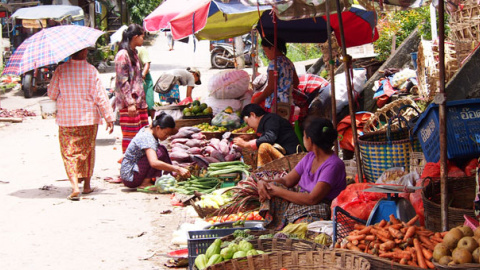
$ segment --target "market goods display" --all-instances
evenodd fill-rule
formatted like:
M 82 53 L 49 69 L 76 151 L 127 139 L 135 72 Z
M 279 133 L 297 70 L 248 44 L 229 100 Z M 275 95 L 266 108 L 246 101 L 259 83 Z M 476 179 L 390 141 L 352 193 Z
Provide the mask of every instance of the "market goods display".
M 443 242 L 436 245 L 433 251 L 433 261 L 438 268 L 459 267 L 464 267 L 461 269 L 480 269 L 480 226 L 473 230 L 468 226 L 458 226 L 445 233 L 443 240 Z
M 207 194 L 212 192 L 219 187 L 220 183 L 219 179 L 214 177 L 198 177 L 193 176 L 185 181 L 181 181 L 177 182 L 176 192 L 187 195 L 192 195 L 196 191 L 202 193 L 207 193 Z
M 356 224 L 354 230 L 350 232 L 348 236 L 335 244 L 335 248 L 340 248 L 347 249 L 368 254 L 372 258 L 388 259 L 387 263 L 398 263 L 399 265 L 405 265 L 427 269 L 434 269 L 435 267 L 431 260 L 434 255 L 436 245 L 440 243 L 445 243 L 446 239 L 444 239 L 445 233 L 435 233 L 419 226 L 414 225 L 419 218 L 416 216 L 406 223 L 399 220 L 392 214 L 389 221 L 383 220 L 377 224 L 368 226 Z
M 249 74 L 243 70 L 226 70 L 218 73 L 212 76 L 208 83 L 208 87 L 210 95 L 218 99 L 236 99 L 242 97 L 249 88 L 250 78 Z
M 204 219 L 211 224 L 227 222 L 245 221 L 262 220 L 264 219 L 259 215 L 258 211 L 250 211 L 248 212 L 240 212 L 233 214 L 227 214 L 220 216 L 214 216 Z M 229 201 L 231 201 L 231 198 L 229 198 Z
M 199 207 L 204 208 L 212 208 L 217 209 L 221 206 L 225 205 L 231 201 L 232 193 L 231 191 L 223 189 L 219 189 L 214 191 L 210 194 L 205 194 L 201 196 L 200 195 L 200 200 L 196 201 L 194 204 Z
M 182 112 L 184 117 L 204 116 L 211 116 L 213 112 L 212 108 L 210 107 L 205 103 L 200 103 L 200 101 L 196 100 L 194 100 L 190 106 L 191 107 L 188 107 L 184 108 Z
M 227 107 L 226 109 L 219 113 L 215 115 L 215 117 L 211 120 L 211 124 L 216 126 L 228 128 L 226 129 L 231 130 L 241 127 L 241 120 L 239 116 L 239 113 L 235 113 L 231 107 Z
M 241 131 L 243 130 L 244 127 L 245 129 L 246 124 L 243 124 L 241 127 L 232 131 L 233 134 L 240 133 L 254 134 L 255 132 L 256 131 L 252 128 L 249 128 L 249 129 L 245 131 Z
M 250 173 L 249 172 L 250 166 L 249 166 L 244 163 L 240 161 L 231 161 L 227 162 L 222 162 L 214 163 L 210 164 L 207 171 L 207 175 L 210 176 L 219 176 L 227 174 L 238 173 L 243 173 L 248 177 Z
M 228 130 L 224 127 L 222 127 L 211 125 L 208 123 L 203 123 L 201 124 L 195 125 L 195 127 L 200 128 L 202 132 L 225 132 Z

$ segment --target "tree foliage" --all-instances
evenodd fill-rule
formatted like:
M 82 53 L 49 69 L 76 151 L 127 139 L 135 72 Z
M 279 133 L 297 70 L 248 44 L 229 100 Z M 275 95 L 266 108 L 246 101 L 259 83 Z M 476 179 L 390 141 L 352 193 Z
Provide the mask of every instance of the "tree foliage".
M 163 2 L 163 0 L 126 0 L 130 16 L 132 22 L 141 25 L 143 25 L 143 21 L 146 16 L 147 16 Z M 176 0 L 172 0 L 170 1 L 174 1 Z

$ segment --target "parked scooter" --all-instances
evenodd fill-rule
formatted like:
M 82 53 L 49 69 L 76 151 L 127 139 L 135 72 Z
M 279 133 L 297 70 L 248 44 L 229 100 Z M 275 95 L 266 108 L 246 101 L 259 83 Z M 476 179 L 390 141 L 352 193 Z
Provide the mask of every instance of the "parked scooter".
M 242 55 L 234 51 L 234 45 L 230 43 L 215 43 L 211 52 L 211 64 L 213 68 L 222 69 L 228 68 L 230 67 L 234 67 L 235 63 L 235 58 Z M 244 49 L 243 54 L 246 65 L 252 65 L 253 55 L 252 57 L 253 49 L 251 35 L 250 33 L 242 36 L 242 39 L 244 43 Z

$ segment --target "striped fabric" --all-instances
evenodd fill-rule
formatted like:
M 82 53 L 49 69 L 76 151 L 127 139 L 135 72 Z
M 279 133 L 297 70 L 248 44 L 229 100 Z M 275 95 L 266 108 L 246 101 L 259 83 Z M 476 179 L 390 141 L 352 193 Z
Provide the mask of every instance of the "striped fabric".
M 137 115 L 134 117 L 130 117 L 128 114 L 128 109 L 124 109 L 120 110 L 120 124 L 122 132 L 123 139 L 122 140 L 122 153 L 126 153 L 125 152 L 129 144 L 141 128 L 149 124 L 148 119 L 148 113 L 147 109 L 137 109 Z
M 98 125 L 92 125 L 88 126 L 68 127 L 59 126 L 59 135 L 60 149 L 66 172 L 69 179 L 87 178 L 92 176 L 95 162 L 95 152 L 96 138 L 98 129 Z
M 55 72 L 48 88 L 48 96 L 53 100 L 57 100 L 57 108 L 56 123 L 60 126 L 66 127 L 85 126 L 97 124 L 101 124 L 103 118 L 110 122 L 115 121 L 115 115 L 109 102 L 106 91 L 101 82 L 98 72 L 95 67 L 90 64 L 85 60 L 72 60 L 72 59 L 57 68 Z
M 305 74 L 299 76 L 299 82 L 298 89 L 302 91 L 303 93 L 308 94 L 309 94 L 324 87 L 329 85 L 329 81 L 326 80 L 319 76 L 312 74 Z

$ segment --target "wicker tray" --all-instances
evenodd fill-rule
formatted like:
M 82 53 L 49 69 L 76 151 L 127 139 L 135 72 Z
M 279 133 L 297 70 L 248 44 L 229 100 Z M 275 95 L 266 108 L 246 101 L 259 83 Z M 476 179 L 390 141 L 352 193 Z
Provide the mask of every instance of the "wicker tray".
M 195 210 L 200 218 L 204 218 L 208 217 L 213 216 L 216 211 L 218 210 L 217 208 L 209 207 L 203 208 L 195 204 L 198 200 L 198 199 L 195 200 L 190 203 Z
M 447 178 L 447 183 L 448 197 L 452 199 L 449 205 L 457 207 L 448 207 L 448 227 L 451 228 L 464 224 L 465 220 L 463 215 L 475 216 L 475 213 L 473 209 L 473 201 L 475 197 L 475 189 L 476 185 L 475 181 L 475 177 L 463 177 L 459 178 Z M 440 185 L 440 181 L 436 179 L 430 182 L 422 191 L 422 198 L 424 206 L 425 218 L 425 227 L 430 230 L 436 232 L 442 232 L 441 219 L 441 208 L 439 203 Z M 458 207 L 464 207 L 466 206 L 471 206 L 471 209 L 457 208 Z
M 415 102 L 415 101 L 408 97 L 407 97 L 393 101 L 386 105 L 382 108 L 377 110 L 366 122 L 364 126 L 364 132 L 366 133 L 378 131 L 385 131 L 388 126 L 387 124 L 389 119 L 397 115 L 398 111 L 402 106 L 407 105 L 411 105 L 420 112 L 420 109 Z M 407 121 L 418 115 L 413 108 L 407 108 L 406 110 L 402 110 L 401 114 Z M 391 129 L 394 130 L 398 129 L 399 127 L 398 119 L 395 119 L 392 123 Z
M 400 269 L 407 270 L 416 270 L 421 269 L 423 268 L 406 265 L 402 265 L 398 263 L 366 253 L 344 249 L 339 249 L 344 253 L 362 257 L 366 259 L 370 264 L 370 269 L 373 270 L 389 270 L 387 269 L 394 270 Z
M 209 140 L 213 138 L 222 139 L 222 137 L 225 132 L 207 132 L 203 131 L 201 132 L 204 136 L 205 134 L 206 139 Z
M 291 171 L 298 163 L 307 153 L 305 152 L 302 152 L 294 154 L 285 156 L 268 163 L 259 168 L 258 168 L 253 172 L 256 173 L 262 171 Z
M 176 125 L 177 128 L 188 126 L 194 126 L 198 124 L 205 123 L 210 123 L 210 122 L 212 118 L 210 117 L 206 118 L 188 119 L 180 119 L 175 121 Z
M 257 138 L 257 135 L 254 133 L 232 133 L 233 138 L 238 137 L 240 137 L 247 141 L 252 140 Z
M 345 253 L 335 250 L 299 251 L 275 252 L 266 254 L 251 256 L 244 258 L 233 259 L 213 265 L 205 269 L 214 270 L 232 270 L 236 269 L 249 270 L 257 270 L 261 269 L 268 270 L 277 270 L 281 268 L 292 270 L 325 269 L 332 270 L 336 269 L 347 270 L 366 270 L 370 269 L 370 263 L 366 259 L 354 254 Z
M 432 263 L 434 264 L 436 269 L 441 270 L 456 270 L 454 269 L 463 270 L 476 270 L 480 269 L 480 264 L 471 263 L 458 265 L 454 266 L 448 266 L 439 264 L 435 262 Z

